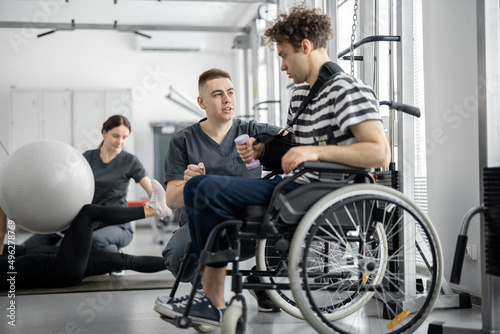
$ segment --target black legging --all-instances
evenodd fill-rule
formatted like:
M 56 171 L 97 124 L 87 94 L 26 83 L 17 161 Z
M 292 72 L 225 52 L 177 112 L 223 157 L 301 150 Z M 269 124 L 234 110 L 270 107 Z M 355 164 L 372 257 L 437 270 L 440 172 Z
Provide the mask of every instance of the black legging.
M 101 206 L 89 204 L 84 206 L 72 222 L 55 254 L 53 249 L 44 249 L 43 254 L 37 253 L 33 254 L 35 250 L 15 255 L 15 263 L 9 263 L 9 251 L 8 244 L 0 258 L 0 290 L 8 290 L 14 281 L 16 289 L 41 287 L 64 287 L 77 284 L 86 276 L 102 274 L 116 270 L 129 269 L 147 272 L 153 272 L 165 269 L 165 265 L 161 257 L 137 257 L 125 254 L 97 251 L 91 251 L 91 243 L 94 221 L 100 221 L 110 225 L 122 224 L 131 221 L 145 218 L 143 207 L 117 207 Z M 13 264 L 14 270 L 9 266 Z M 15 279 L 8 281 L 9 278 Z
M 152 273 L 167 269 L 166 268 L 163 257 L 157 256 L 137 256 L 128 254 L 91 249 L 88 260 L 86 270 L 83 277 L 99 275 L 124 270 L 131 270 L 146 273 Z M 15 256 L 19 257 L 27 255 L 40 254 L 51 254 L 55 255 L 59 250 L 59 246 L 49 246 L 45 245 L 33 246 L 18 245 L 15 249 Z M 6 244 L 3 249 L 3 254 L 8 254 L 8 247 Z

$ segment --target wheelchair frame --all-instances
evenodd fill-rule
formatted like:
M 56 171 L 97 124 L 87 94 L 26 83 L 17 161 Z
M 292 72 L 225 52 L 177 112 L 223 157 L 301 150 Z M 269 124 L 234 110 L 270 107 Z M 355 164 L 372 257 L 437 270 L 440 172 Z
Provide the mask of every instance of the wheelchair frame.
M 299 167 L 299 172 L 279 183 L 274 190 L 269 207 L 251 206 L 247 207 L 242 218 L 223 222 L 213 229 L 200 256 L 193 287 L 186 305 L 184 315 L 175 319 L 174 324 L 179 328 L 197 327 L 189 317 L 189 312 L 206 265 L 217 262 L 231 262 L 232 290 L 235 294 L 230 301 L 222 323 L 222 333 L 245 333 L 247 312 L 245 299 L 242 293 L 243 288 L 273 291 L 291 290 L 293 296 L 284 302 L 278 293 L 269 293 L 270 297 L 288 313 L 306 321 L 320 333 L 338 333 L 362 332 L 368 327 L 370 332 L 375 332 L 370 317 L 356 314 L 366 312 L 369 307 L 377 309 L 378 316 L 383 318 L 384 327 L 379 327 L 381 333 L 398 333 L 411 332 L 423 322 L 431 310 L 440 290 L 443 264 L 440 244 L 431 222 L 422 211 L 402 194 L 391 188 L 374 184 L 373 176 L 366 170 L 332 163 L 316 162 L 305 162 Z M 293 191 L 283 195 L 282 191 L 300 177 L 311 172 L 340 176 L 340 182 L 312 183 L 296 188 L 321 186 L 322 199 L 310 199 L 301 209 L 287 202 Z M 280 255 L 282 266 L 271 271 L 261 250 L 257 255 L 257 271 L 239 270 L 241 256 L 241 241 L 246 239 L 259 240 L 261 248 L 263 240 L 275 240 L 274 247 Z M 428 292 L 422 291 L 418 297 L 414 291 L 406 296 L 405 277 L 399 277 L 398 269 L 406 260 L 407 252 L 413 258 L 418 252 L 430 275 Z M 425 234 L 427 247 L 404 244 L 403 233 Z M 233 239 L 233 244 L 230 248 L 213 252 L 209 251 L 221 237 Z M 185 266 L 186 254 L 170 295 L 174 297 Z M 255 275 L 262 283 L 242 283 L 243 275 Z M 308 267 L 312 258 L 320 264 L 321 272 Z M 331 244 L 343 251 L 342 256 L 331 251 Z M 316 296 L 327 299 L 324 305 L 319 305 Z M 370 184 L 350 184 L 367 179 Z M 277 278 L 290 280 L 284 283 L 276 282 Z M 321 253 L 316 249 L 317 245 L 322 248 Z M 287 275 L 281 274 L 288 267 Z M 383 304 L 380 310 L 378 304 Z

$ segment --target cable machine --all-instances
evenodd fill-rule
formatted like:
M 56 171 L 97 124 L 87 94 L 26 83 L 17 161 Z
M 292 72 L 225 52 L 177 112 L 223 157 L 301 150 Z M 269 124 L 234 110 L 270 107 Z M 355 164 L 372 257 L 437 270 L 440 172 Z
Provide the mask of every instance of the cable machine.
M 350 46 L 337 54 L 337 59 L 350 60 L 350 72 L 353 76 L 356 68 L 362 69 L 360 78 L 365 82 L 369 82 L 375 89 L 379 89 L 379 75 L 377 63 L 382 55 L 378 54 L 378 43 L 383 42 L 389 42 L 388 55 L 389 87 L 388 100 L 398 102 L 382 102 L 390 107 L 388 126 L 388 133 L 392 156 L 391 164 L 387 170 L 376 172 L 375 176 L 379 183 L 400 190 L 412 199 L 414 195 L 415 167 L 411 164 L 404 164 L 403 161 L 412 161 L 412 155 L 414 151 L 414 144 L 413 117 L 404 116 L 393 108 L 392 103 L 406 103 L 413 104 L 413 71 L 407 70 L 413 67 L 413 58 L 403 56 L 414 52 L 407 52 L 413 49 L 412 41 L 413 39 L 412 4 L 404 1 L 389 0 L 389 35 L 378 35 L 377 2 L 369 3 L 362 2 L 358 4 L 358 0 L 353 0 L 353 18 Z M 468 293 L 455 293 L 445 279 L 443 279 L 440 298 L 439 296 L 434 308 L 470 308 L 472 304 Z M 413 277 L 405 282 L 404 291 L 415 294 L 420 287 L 415 268 L 417 264 L 408 262 L 400 270 L 405 275 Z M 409 240 L 406 236 L 401 242 L 416 243 L 425 255 L 426 241 L 421 238 L 417 238 Z M 365 36 L 356 40 L 357 36 L 358 26 L 363 27 L 363 31 L 375 32 L 373 36 Z M 367 27 L 365 22 L 369 21 L 365 16 L 374 15 L 373 23 L 376 27 Z M 398 300 L 396 295 L 395 303 L 405 304 L 405 300 Z M 416 112 L 410 110 L 409 114 L 418 117 Z M 373 59 L 373 65 L 365 64 Z M 360 48 L 372 44 L 370 48 Z

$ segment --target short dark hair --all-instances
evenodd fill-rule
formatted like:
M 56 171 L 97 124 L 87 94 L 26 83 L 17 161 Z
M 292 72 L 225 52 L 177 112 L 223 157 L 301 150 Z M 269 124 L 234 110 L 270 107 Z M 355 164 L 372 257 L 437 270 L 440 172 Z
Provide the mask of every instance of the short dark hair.
M 103 124 L 101 132 L 107 132 L 113 129 L 114 128 L 122 125 L 126 126 L 129 130 L 130 133 L 131 131 L 131 125 L 129 121 L 125 116 L 119 115 L 114 115 L 110 117 L 103 123 Z M 101 148 L 104 142 L 103 140 L 99 146 Z
M 333 31 L 331 27 L 332 23 L 330 17 L 317 8 L 310 8 L 304 4 L 300 4 L 291 8 L 289 13 L 283 13 L 279 14 L 273 26 L 267 29 L 264 34 L 267 39 L 267 44 L 271 46 L 274 43 L 283 43 L 288 41 L 296 51 L 300 49 L 301 43 L 305 38 L 312 42 L 314 49 L 322 48 L 326 48 L 328 40 L 333 39 Z
M 230 76 L 228 72 L 216 68 L 212 68 L 202 73 L 199 77 L 198 84 L 198 88 L 199 92 L 200 92 L 203 85 L 208 81 L 213 79 L 222 78 L 227 78 L 232 81 Z

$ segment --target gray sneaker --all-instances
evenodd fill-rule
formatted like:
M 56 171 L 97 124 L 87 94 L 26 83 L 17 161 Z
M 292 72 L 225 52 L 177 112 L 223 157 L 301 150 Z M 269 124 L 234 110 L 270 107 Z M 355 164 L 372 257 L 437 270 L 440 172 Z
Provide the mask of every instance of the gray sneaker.
M 220 327 L 223 316 L 223 311 L 215 307 L 210 301 L 206 295 L 197 293 L 194 298 L 190 309 L 189 316 L 194 325 L 207 325 Z M 168 303 L 168 300 L 158 297 L 155 304 L 155 311 L 168 318 L 173 319 L 178 316 L 183 316 L 185 308 L 187 304 L 188 297 L 178 299 L 181 301 L 174 303 Z

